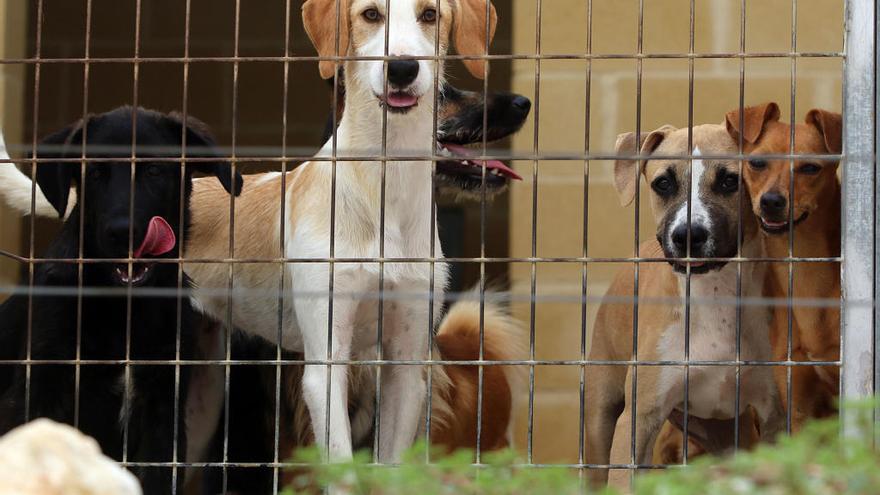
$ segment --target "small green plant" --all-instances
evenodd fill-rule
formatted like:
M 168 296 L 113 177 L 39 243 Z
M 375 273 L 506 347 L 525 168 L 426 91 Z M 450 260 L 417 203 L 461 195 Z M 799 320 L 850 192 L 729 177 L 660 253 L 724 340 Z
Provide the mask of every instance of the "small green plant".
M 847 407 L 854 434 L 842 437 L 839 420 L 833 419 L 811 422 L 797 436 L 781 438 L 775 445 L 764 445 L 751 452 L 745 452 L 723 459 L 704 457 L 687 466 L 636 476 L 635 495 L 826 495 L 831 494 L 864 495 L 880 494 L 880 454 L 874 447 L 873 413 L 876 403 L 871 401 L 852 404 Z M 473 452 L 462 451 L 448 456 L 431 451 L 431 463 L 426 463 L 428 451 L 424 444 L 411 449 L 400 466 L 372 465 L 369 454 L 359 453 L 351 464 L 325 464 L 318 450 L 306 449 L 298 451 L 293 462 L 310 467 L 298 471 L 294 485 L 286 489 L 285 495 L 320 492 L 318 488 L 333 485 L 357 495 L 519 495 L 536 494 L 571 495 L 588 493 L 586 473 L 564 468 L 532 467 L 524 465 L 518 454 L 510 451 L 483 455 L 481 465 L 475 467 Z M 603 495 L 614 495 L 612 490 L 604 490 Z

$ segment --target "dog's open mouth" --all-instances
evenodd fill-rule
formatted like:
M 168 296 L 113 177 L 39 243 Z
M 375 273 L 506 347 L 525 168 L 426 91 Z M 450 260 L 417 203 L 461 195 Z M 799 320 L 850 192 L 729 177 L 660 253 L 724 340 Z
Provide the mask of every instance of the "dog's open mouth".
M 419 99 L 415 94 L 405 91 L 392 91 L 383 97 L 379 97 L 381 104 L 388 108 L 389 112 L 394 113 L 405 113 L 418 105 Z
M 144 285 L 150 278 L 155 264 L 136 263 L 132 265 L 131 275 L 130 276 L 128 266 L 124 264 L 118 265 L 114 268 L 113 273 L 117 283 L 124 286 L 131 286 L 135 287 Z
M 789 232 L 789 222 L 787 219 L 782 221 L 776 222 L 768 220 L 762 216 L 759 216 L 760 224 L 761 228 L 766 232 L 772 234 L 783 234 Z M 804 221 L 810 213 L 805 211 L 794 221 L 793 226 L 796 226 Z
M 133 257 L 137 259 L 162 256 L 173 250 L 176 244 L 176 236 L 171 226 L 161 217 L 156 216 L 151 219 L 148 225 L 147 232 L 141 244 L 133 253 Z M 130 272 L 127 264 L 118 264 L 113 271 L 113 275 L 119 285 L 130 286 L 142 286 L 148 282 L 156 263 L 133 263 Z
M 473 158 L 480 154 L 480 150 L 461 145 L 440 142 L 438 155 L 450 158 L 437 161 L 437 172 L 456 180 L 463 189 L 477 189 L 482 187 L 483 175 L 483 168 L 486 168 L 485 179 L 486 188 L 495 189 L 504 187 L 509 179 L 523 180 L 515 171 L 499 160 L 481 160 Z M 478 148 L 482 148 L 481 142 Z

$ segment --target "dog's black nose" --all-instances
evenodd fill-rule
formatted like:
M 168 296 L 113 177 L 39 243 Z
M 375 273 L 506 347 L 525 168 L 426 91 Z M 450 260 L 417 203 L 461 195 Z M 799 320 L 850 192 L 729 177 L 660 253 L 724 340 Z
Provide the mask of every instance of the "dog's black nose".
M 787 205 L 787 199 L 780 193 L 771 191 L 762 195 L 760 201 L 760 206 L 763 213 L 768 214 L 773 214 L 777 215 L 783 213 Z
M 528 114 L 530 110 L 531 106 L 531 101 L 527 98 L 523 96 L 519 95 L 512 100 L 511 104 L 515 109 L 524 114 Z
M 708 230 L 701 225 L 691 225 L 690 232 L 690 249 L 691 255 L 700 254 L 701 249 L 705 246 L 709 236 Z M 687 239 L 688 231 L 686 223 L 675 227 L 672 233 L 672 240 L 675 247 L 683 253 L 687 250 Z
M 117 246 L 128 246 L 129 234 L 131 227 L 129 220 L 125 218 L 123 219 L 112 220 L 107 223 L 106 230 L 106 234 L 110 242 Z
M 397 88 L 405 88 L 414 82 L 419 72 L 419 62 L 415 60 L 395 60 L 388 63 L 388 80 L 391 85 Z

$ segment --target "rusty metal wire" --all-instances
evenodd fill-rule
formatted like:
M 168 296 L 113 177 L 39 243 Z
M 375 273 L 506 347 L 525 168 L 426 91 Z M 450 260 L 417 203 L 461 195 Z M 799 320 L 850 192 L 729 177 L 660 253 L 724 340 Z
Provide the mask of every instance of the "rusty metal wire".
M 482 172 L 479 257 L 440 257 L 432 240 L 429 257 L 385 257 L 386 163 L 397 160 L 433 162 L 432 180 L 436 175 L 436 162 L 447 157 L 414 153 L 412 155 L 387 154 L 388 108 L 383 109 L 381 151 L 379 154 L 337 153 L 337 84 L 332 99 L 333 131 L 330 155 L 315 158 L 309 149 L 293 146 L 287 140 L 291 64 L 323 61 L 393 61 L 402 58 L 388 54 L 389 23 L 385 25 L 385 55 L 375 57 L 292 55 L 291 0 L 285 0 L 284 56 L 244 56 L 240 54 L 241 0 L 235 0 L 233 54 L 230 56 L 191 56 L 192 0 L 186 0 L 183 57 L 141 57 L 141 0 L 136 0 L 134 55 L 131 57 L 90 57 L 92 0 L 86 0 L 85 52 L 82 57 L 43 57 L 43 0 L 36 1 L 35 49 L 32 57 L 0 59 L 0 67 L 13 64 L 34 66 L 33 140 L 24 146 L 13 143 L 8 148 L 15 153 L 29 152 L 36 157 L 41 71 L 44 65 L 67 65 L 83 69 L 82 118 L 88 117 L 90 69 L 97 64 L 123 64 L 132 66 L 132 103 L 137 106 L 142 65 L 157 64 L 179 65 L 183 70 L 182 112 L 185 120 L 189 106 L 190 70 L 194 64 L 232 63 L 232 126 L 229 147 L 219 147 L 221 155 L 232 164 L 233 173 L 249 163 L 276 164 L 282 169 L 282 191 L 286 191 L 287 167 L 303 161 L 328 162 L 332 167 L 330 221 L 335 227 L 338 161 L 372 161 L 382 163 L 379 257 L 349 258 L 336 256 L 335 228 L 330 228 L 329 257 L 287 258 L 285 228 L 289 227 L 281 220 L 278 256 L 269 259 L 244 258 L 235 253 L 235 197 L 230 195 L 227 257 L 214 259 L 150 259 L 149 262 L 178 265 L 178 285 L 176 289 L 119 289 L 129 302 L 129 321 L 126 329 L 126 358 L 113 360 L 82 359 L 80 349 L 82 297 L 117 293 L 115 290 L 83 287 L 82 274 L 85 265 L 121 261 L 84 258 L 82 218 L 80 219 L 78 256 L 73 259 L 42 258 L 35 252 L 35 221 L 32 215 L 27 255 L 0 250 L 0 257 L 27 266 L 26 286 L 0 287 L 0 294 L 71 294 L 78 297 L 77 353 L 73 360 L 34 360 L 31 353 L 33 307 L 30 307 L 24 360 L 0 360 L 0 366 L 26 365 L 25 401 L 30 399 L 30 382 L 33 366 L 69 364 L 76 367 L 76 424 L 79 424 L 79 381 L 82 366 L 125 365 L 125 390 L 130 391 L 131 366 L 173 366 L 175 370 L 175 416 L 183 409 L 179 403 L 181 366 L 219 366 L 224 370 L 224 436 L 221 462 L 187 462 L 177 457 L 178 426 L 175 424 L 171 462 L 132 462 L 128 460 L 128 423 L 125 429 L 122 465 L 133 466 L 219 468 L 223 473 L 223 490 L 228 486 L 228 468 L 273 468 L 273 488 L 280 488 L 282 469 L 309 465 L 281 460 L 281 402 L 283 365 L 325 365 L 327 376 L 339 370 L 334 365 L 375 367 L 374 462 L 378 462 L 381 378 L 384 366 L 420 366 L 469 365 L 479 367 L 476 445 L 481 446 L 484 368 L 519 365 L 528 369 L 527 433 L 523 468 L 563 467 L 581 470 L 606 468 L 657 469 L 665 466 L 639 464 L 635 458 L 636 437 L 633 433 L 628 464 L 591 464 L 586 462 L 585 409 L 590 406 L 585 394 L 586 367 L 599 365 L 629 366 L 633 372 L 631 393 L 635 397 L 638 388 L 638 371 L 640 367 L 676 366 L 684 368 L 684 431 L 688 431 L 690 367 L 736 367 L 736 407 L 740 406 L 741 368 L 747 366 L 779 366 L 787 368 L 787 428 L 791 430 L 792 370 L 807 366 L 835 367 L 843 371 L 842 396 L 855 396 L 865 388 L 863 382 L 852 383 L 867 371 L 852 361 L 852 345 L 870 345 L 863 334 L 873 335 L 873 322 L 864 320 L 876 307 L 874 296 L 856 272 L 859 266 L 873 266 L 874 260 L 863 243 L 874 240 L 874 225 L 860 233 L 869 214 L 875 176 L 866 167 L 872 153 L 855 126 L 878 130 L 869 116 L 859 114 L 852 117 L 860 102 L 872 101 L 876 78 L 871 82 L 856 80 L 856 68 L 849 64 L 856 52 L 869 46 L 871 55 L 875 53 L 873 40 L 866 39 L 864 32 L 849 33 L 844 51 L 799 51 L 797 39 L 798 0 L 791 0 L 792 31 L 789 51 L 746 51 L 746 0 L 740 0 L 738 51 L 700 53 L 695 50 L 695 0 L 690 0 L 688 52 L 644 53 L 645 0 L 638 0 L 638 36 L 636 53 L 594 53 L 593 40 L 594 4 L 588 0 L 584 53 L 549 54 L 542 49 L 543 0 L 536 0 L 534 54 L 441 55 L 439 36 L 436 36 L 434 56 L 404 57 L 438 63 L 461 60 L 527 61 L 535 63 L 533 119 L 535 123 L 530 152 L 506 153 L 492 148 L 484 134 L 477 160 L 505 159 L 531 163 L 530 251 L 528 256 L 488 256 L 486 224 L 487 222 L 486 168 Z M 699 158 L 742 161 L 749 158 L 788 160 L 792 179 L 789 193 L 794 194 L 794 161 L 803 159 L 842 161 L 846 210 L 859 206 L 850 217 L 844 213 L 844 250 L 840 256 L 808 257 L 794 255 L 794 224 L 789 224 L 788 257 L 743 258 L 742 206 L 741 203 L 737 255 L 729 258 L 691 258 L 689 243 L 687 256 L 675 259 L 687 264 L 684 298 L 657 299 L 639 296 L 640 264 L 669 262 L 668 258 L 639 257 L 641 210 L 644 202 L 637 187 L 633 217 L 634 232 L 631 256 L 594 256 L 588 250 L 589 187 L 593 162 L 649 158 L 638 153 L 625 155 L 594 150 L 591 141 L 591 79 L 596 61 L 628 60 L 635 63 L 635 134 L 640 135 L 643 129 L 643 73 L 645 60 L 686 60 L 688 64 L 688 149 L 693 149 L 695 63 L 697 60 L 738 60 L 738 97 L 740 110 L 745 106 L 746 60 L 777 59 L 790 61 L 790 121 L 795 122 L 798 62 L 806 59 L 839 59 L 844 63 L 844 115 L 846 120 L 843 154 L 794 154 L 794 127 L 790 136 L 790 154 L 745 155 L 741 136 L 736 154 L 699 154 Z M 323 264 L 330 266 L 327 287 L 307 296 L 327 297 L 328 319 L 327 353 L 324 359 L 284 359 L 281 344 L 276 344 L 274 360 L 233 359 L 231 331 L 225 332 L 224 356 L 215 359 L 185 359 L 181 356 L 181 318 L 178 304 L 176 358 L 164 360 L 131 359 L 131 297 L 134 292 L 158 296 L 171 292 L 181 297 L 193 293 L 182 285 L 185 264 L 220 264 L 228 267 L 226 288 L 200 288 L 204 292 L 227 298 L 226 328 L 232 328 L 234 300 L 248 290 L 233 289 L 237 264 L 278 264 L 278 287 L 259 291 L 278 300 L 278 342 L 281 342 L 284 308 L 297 295 L 288 290 L 285 270 L 290 264 Z M 479 265 L 480 347 L 478 360 L 451 361 L 437 358 L 433 349 L 432 321 L 426 322 L 429 357 L 425 360 L 385 359 L 382 346 L 384 304 L 397 298 L 424 298 L 434 314 L 434 267 L 438 262 Z M 737 308 L 735 360 L 699 361 L 690 359 L 690 313 L 693 306 L 708 303 L 690 295 L 691 261 L 726 261 L 737 265 L 737 298 L 724 302 Z M 273 462 L 250 463 L 229 461 L 230 374 L 235 366 L 267 366 L 275 369 L 273 443 Z M 578 367 L 580 404 L 577 463 L 550 464 L 535 461 L 536 368 L 543 366 Z M 538 245 L 540 168 L 554 166 L 544 161 L 583 162 L 583 236 L 580 256 L 539 256 Z M 588 305 L 609 300 L 588 295 L 591 264 L 633 264 L 634 297 L 610 300 L 633 305 L 631 358 L 622 360 L 594 360 L 588 358 Z M 484 360 L 484 306 L 486 301 L 486 266 L 492 264 L 528 264 L 529 294 L 508 293 L 501 298 L 509 302 L 528 303 L 529 354 L 527 359 Z M 541 151 L 542 63 L 551 61 L 584 61 L 586 98 L 583 153 Z M 240 145 L 239 115 L 239 65 L 246 62 L 278 62 L 283 64 L 282 146 L 279 148 Z M 379 301 L 376 360 L 333 359 L 333 301 L 346 297 Z M 828 361 L 794 361 L 792 358 L 793 308 L 797 306 L 842 307 L 841 359 Z M 683 304 L 685 321 L 684 360 L 655 361 L 639 359 L 639 305 Z M 742 334 L 741 308 L 749 305 L 786 306 L 788 317 L 787 357 L 782 361 L 742 360 L 740 344 Z M 536 316 L 538 302 L 573 302 L 581 305 L 578 359 L 537 359 Z M 799 264 L 841 263 L 845 301 L 810 300 L 794 298 L 794 267 Z M 742 297 L 742 264 L 780 262 L 788 265 L 788 295 L 784 299 Z M 383 274 L 387 263 L 421 263 L 432 267 L 429 294 L 386 294 Z M 580 271 L 580 295 L 574 296 L 538 295 L 538 267 L 547 264 L 578 263 Z M 379 291 L 349 294 L 334 287 L 334 272 L 337 263 L 373 263 L 379 266 Z M 78 285 L 71 288 L 35 288 L 34 271 L 42 263 L 68 263 L 78 266 Z M 134 146 L 102 149 L 131 154 L 125 164 L 133 169 L 142 160 L 188 164 L 217 159 L 188 157 L 184 131 L 183 149 L 159 149 L 175 156 L 136 158 Z M 80 157 L 68 158 L 0 158 L 0 163 L 21 164 L 33 180 L 36 177 L 36 165 L 45 161 L 79 163 L 82 178 L 87 160 L 84 136 Z M 866 15 L 868 3 L 866 0 L 846 0 L 848 28 L 855 13 Z M 139 260 L 133 257 L 133 233 L 129 234 L 128 274 Z M 431 394 L 427 396 L 425 430 L 430 438 Z M 650 157 L 693 162 L 695 154 Z M 440 77 L 435 70 L 433 101 L 440 100 Z M 326 385 L 326 424 L 330 424 L 330 382 Z M 135 184 L 132 172 L 130 214 L 133 221 Z M 181 479 L 174 468 L 171 490 L 176 491 Z M 436 218 L 437 201 L 432 192 L 430 217 Z M 88 158 L 89 163 L 119 161 L 115 158 Z M 488 105 L 483 103 L 483 125 L 488 128 Z M 735 418 L 734 430 L 738 449 L 740 417 Z M 436 149 L 437 112 L 433 115 L 434 149 Z M 685 464 L 688 462 L 688 442 L 682 443 Z M 36 184 L 32 186 L 32 210 L 36 207 Z M 475 465 L 482 465 L 481 448 L 476 451 Z M 489 89 L 488 77 L 484 77 L 482 91 L 487 94 Z M 184 184 L 181 182 L 180 203 L 184 204 Z M 629 427 L 636 431 L 636 414 Z M 281 205 L 281 219 L 284 219 L 286 204 Z M 793 202 L 790 202 L 789 218 L 793 217 Z M 431 374 L 428 373 L 428 390 L 431 390 Z

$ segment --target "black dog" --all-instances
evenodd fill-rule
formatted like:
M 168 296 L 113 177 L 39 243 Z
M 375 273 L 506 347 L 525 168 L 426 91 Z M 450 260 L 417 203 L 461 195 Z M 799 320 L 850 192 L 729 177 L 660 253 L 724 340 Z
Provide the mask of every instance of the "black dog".
M 37 164 L 37 182 L 45 195 L 63 218 L 71 186 L 76 187 L 79 202 L 46 253 L 46 260 L 35 267 L 35 292 L 30 303 L 26 295 L 16 295 L 0 307 L 0 335 L 19 360 L 28 355 L 39 362 L 27 368 L 18 365 L 0 401 L 0 434 L 30 418 L 43 417 L 74 425 L 97 440 L 105 454 L 129 462 L 147 494 L 171 493 L 172 468 L 144 464 L 187 460 L 187 434 L 182 419 L 191 372 L 185 365 L 178 368 L 163 361 L 193 358 L 195 343 L 194 326 L 199 318 L 186 296 L 179 295 L 177 287 L 188 288 L 188 279 L 178 280 L 178 264 L 149 261 L 180 257 L 180 237 L 187 232 L 192 172 L 214 174 L 230 193 L 238 194 L 243 183 L 240 176 L 233 177 L 230 166 L 213 153 L 214 141 L 197 121 L 124 106 L 107 113 L 91 116 L 45 138 L 38 148 L 37 158 L 79 158 L 85 149 L 84 176 L 80 161 L 48 161 Z M 185 135 L 187 156 L 205 159 L 187 162 L 185 175 L 179 162 L 148 158 L 179 157 Z M 77 261 L 81 248 L 84 260 L 80 277 Z M 132 179 L 131 152 L 138 158 Z M 130 253 L 141 261 L 127 264 Z M 28 318 L 32 338 L 27 342 Z M 133 151 L 133 124 L 137 127 Z M 126 367 L 126 360 L 140 361 Z

